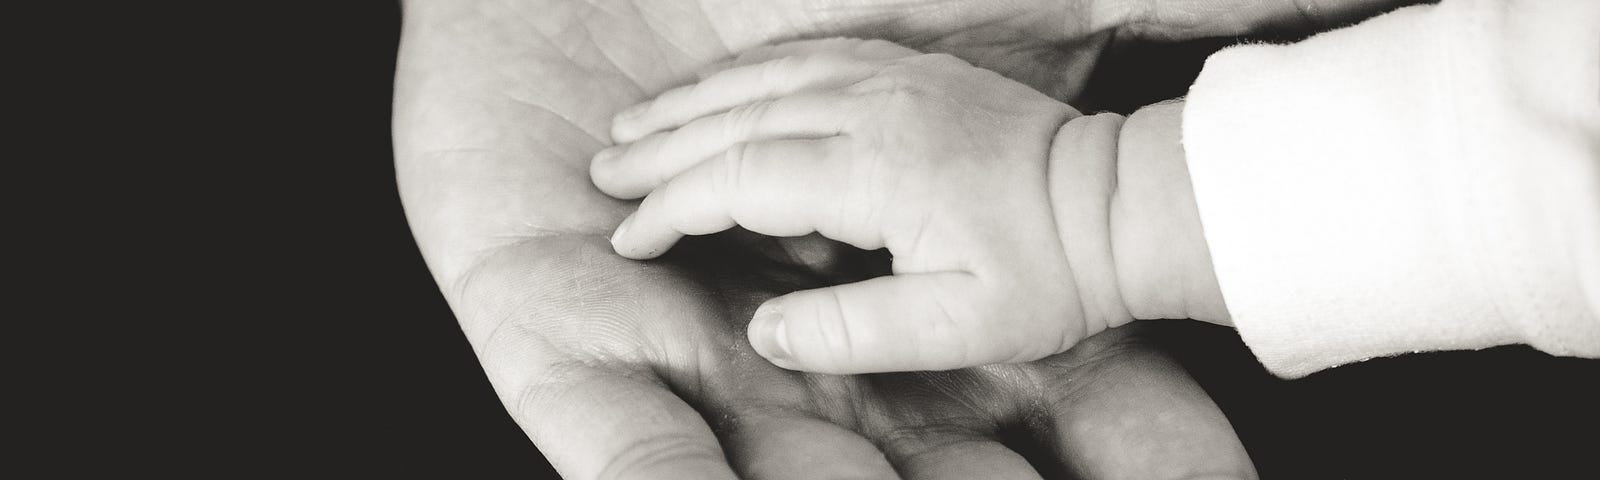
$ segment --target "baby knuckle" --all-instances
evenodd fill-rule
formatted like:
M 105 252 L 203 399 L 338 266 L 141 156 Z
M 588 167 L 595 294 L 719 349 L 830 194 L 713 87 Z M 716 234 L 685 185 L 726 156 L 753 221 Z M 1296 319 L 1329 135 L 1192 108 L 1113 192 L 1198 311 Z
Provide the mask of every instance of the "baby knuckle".
M 918 103 L 923 96 L 923 92 L 916 86 L 908 82 L 897 80 L 888 80 L 876 89 L 872 96 L 876 99 L 874 110 L 878 116 L 896 115 L 908 110 Z
M 872 74 L 850 86 L 847 90 L 860 94 L 870 94 L 899 87 L 911 79 L 902 74 L 898 65 L 890 64 L 876 67 Z
M 1018 310 L 1011 315 L 1011 322 L 1016 324 L 1016 330 L 1035 333 L 1015 340 L 1017 344 L 1026 347 L 1019 351 L 1030 357 L 1018 361 L 1033 360 L 1065 351 L 1083 339 L 1086 332 L 1081 328 L 1072 328 L 1076 325 L 1082 325 L 1082 310 L 1069 302 L 1056 301 L 1040 304 L 1033 308 Z M 1023 302 L 1010 302 L 1018 304 Z
M 724 195 L 729 195 L 736 191 L 742 183 L 753 145 L 749 143 L 736 143 L 726 151 L 718 165 L 713 184 L 716 191 Z
M 664 118 L 670 118 L 675 111 L 679 111 L 704 99 L 718 94 L 716 82 L 707 82 L 703 81 L 691 85 L 670 90 L 650 103 L 644 116 Z
M 840 364 L 849 364 L 855 360 L 856 346 L 853 339 L 851 321 L 837 292 L 830 289 L 818 293 L 827 297 L 822 304 L 832 308 L 819 309 L 816 320 L 818 341 L 824 352 Z
M 982 302 L 971 296 L 965 296 L 958 290 L 947 284 L 941 288 L 943 294 L 932 296 L 929 300 L 931 308 L 927 330 L 928 338 L 935 340 L 928 345 L 949 353 L 954 363 L 948 366 L 967 366 L 980 363 L 991 363 L 992 359 L 984 358 L 982 351 L 987 349 L 970 340 L 975 329 L 982 329 L 987 326 L 974 324 L 986 320 L 990 313 Z
M 723 118 L 722 126 L 724 138 L 738 138 L 743 137 L 745 133 L 753 130 L 770 109 L 771 101 L 758 101 L 738 106 L 730 110 Z
M 848 66 L 857 62 L 851 57 L 834 52 L 821 52 L 799 57 L 799 68 L 803 68 L 810 72 L 825 72 Z
M 760 69 L 760 76 L 764 82 L 772 84 L 783 84 L 794 78 L 795 74 L 806 66 L 808 59 L 802 56 L 786 56 L 763 63 Z
M 879 127 L 881 123 L 878 111 L 869 99 L 860 97 L 854 97 L 838 103 L 839 116 L 837 127 L 840 133 L 858 134 L 871 131 Z
M 671 211 L 669 203 L 675 197 L 671 193 L 670 183 L 669 186 L 654 191 L 647 195 L 641 202 L 636 214 L 640 218 L 646 218 L 664 214 Z

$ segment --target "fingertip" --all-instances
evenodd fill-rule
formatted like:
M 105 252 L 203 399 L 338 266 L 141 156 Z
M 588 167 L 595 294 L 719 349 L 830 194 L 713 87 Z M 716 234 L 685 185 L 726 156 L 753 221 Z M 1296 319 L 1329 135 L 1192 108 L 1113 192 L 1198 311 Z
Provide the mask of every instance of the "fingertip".
M 788 369 L 794 369 L 792 352 L 786 329 L 783 308 L 775 301 L 769 301 L 757 309 L 748 328 L 747 337 L 758 354 L 780 367 Z
M 623 221 L 613 233 L 610 239 L 614 251 L 626 258 L 637 260 L 647 260 L 656 258 L 664 254 L 683 237 L 683 233 L 653 221 L 647 213 L 641 218 L 641 211 L 636 211 Z
M 637 260 L 647 258 L 638 255 L 637 250 L 629 243 L 632 239 L 628 235 L 635 221 L 636 214 L 627 217 L 618 225 L 609 239 L 614 251 L 624 257 Z
M 608 164 L 616 159 L 620 154 L 623 148 L 622 144 L 618 144 L 603 149 L 595 153 L 591 159 L 591 165 L 600 164 Z
M 647 101 L 627 108 L 616 114 L 612 120 L 610 133 L 613 141 L 618 144 L 630 143 L 639 139 L 648 133 L 641 125 L 640 120 L 653 103 L 653 101 Z
M 616 158 L 620 155 L 622 148 L 619 144 L 603 149 L 596 153 L 591 157 L 590 168 L 590 177 L 598 186 L 602 186 L 604 182 L 609 180 L 613 171 Z

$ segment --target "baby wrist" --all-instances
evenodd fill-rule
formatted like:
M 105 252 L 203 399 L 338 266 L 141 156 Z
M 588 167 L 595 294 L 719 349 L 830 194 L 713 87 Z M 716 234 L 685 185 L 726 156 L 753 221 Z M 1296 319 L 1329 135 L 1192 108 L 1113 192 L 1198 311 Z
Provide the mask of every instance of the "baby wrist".
M 1119 294 L 1129 315 L 1136 319 L 1193 319 L 1226 325 L 1231 325 L 1214 271 L 1192 186 L 1181 140 L 1183 102 L 1170 102 L 1146 107 L 1132 113 L 1120 131 L 1117 146 L 1115 191 L 1110 200 L 1109 216 L 1111 252 Z
M 1047 187 L 1059 239 L 1072 274 L 1077 296 L 1083 311 L 1087 336 L 1128 323 L 1132 318 L 1122 299 L 1113 260 L 1110 210 L 1116 186 L 1118 144 L 1125 117 L 1111 112 L 1073 118 L 1060 127 L 1052 141 L 1047 168 Z

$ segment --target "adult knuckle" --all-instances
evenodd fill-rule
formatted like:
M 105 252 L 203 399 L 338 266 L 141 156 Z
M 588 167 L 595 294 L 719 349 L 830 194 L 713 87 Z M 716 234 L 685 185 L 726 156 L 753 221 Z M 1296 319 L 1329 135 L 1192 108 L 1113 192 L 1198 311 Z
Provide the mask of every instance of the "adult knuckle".
M 645 479 L 657 478 L 667 465 L 689 462 L 712 464 L 723 461 L 723 454 L 717 446 L 687 434 L 663 434 L 641 438 L 627 444 L 606 462 L 597 477 L 602 480 Z

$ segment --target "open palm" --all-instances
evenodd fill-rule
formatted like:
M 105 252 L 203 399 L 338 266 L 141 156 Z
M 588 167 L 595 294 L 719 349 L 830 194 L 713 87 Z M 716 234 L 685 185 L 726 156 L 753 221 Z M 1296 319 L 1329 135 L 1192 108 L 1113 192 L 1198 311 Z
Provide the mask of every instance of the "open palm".
M 606 236 L 634 206 L 600 194 L 587 179 L 590 155 L 607 145 L 610 116 L 623 107 L 694 77 L 695 70 L 745 48 L 779 40 L 834 35 L 886 37 L 928 50 L 951 52 L 1065 99 L 1076 95 L 1113 27 L 1153 13 L 1113 6 L 1146 2 L 977 1 L 742 1 L 461 0 L 408 2 L 397 80 L 395 130 L 398 175 L 409 220 L 425 258 L 508 410 L 563 475 L 572 478 L 867 478 L 1032 478 L 1058 471 L 1088 478 L 1180 478 L 1198 474 L 1255 475 L 1225 418 L 1179 367 L 1139 341 L 1136 329 L 1116 329 L 1044 361 L 951 372 L 862 376 L 813 375 L 780 370 L 752 353 L 743 326 L 760 300 L 817 283 L 809 274 L 715 238 L 688 244 L 660 262 L 637 263 L 612 254 Z M 1031 465 L 996 437 L 1032 442 L 1050 456 Z

